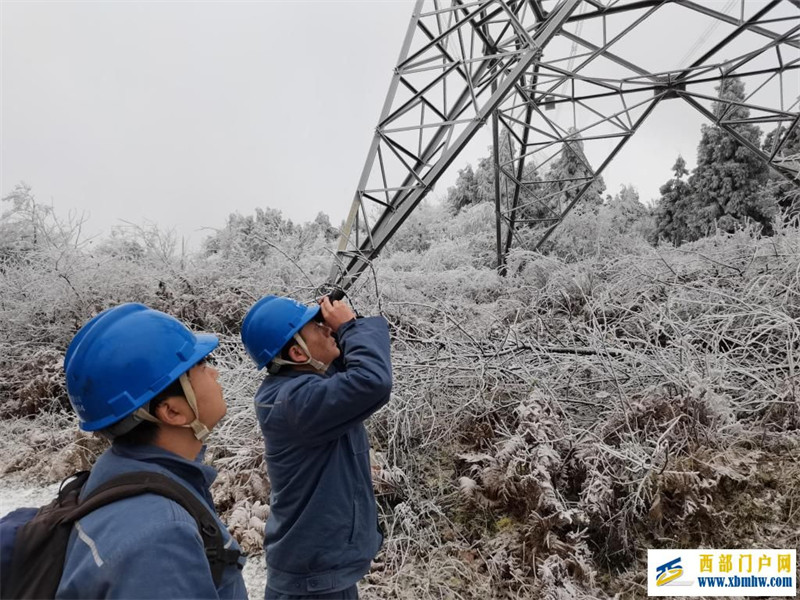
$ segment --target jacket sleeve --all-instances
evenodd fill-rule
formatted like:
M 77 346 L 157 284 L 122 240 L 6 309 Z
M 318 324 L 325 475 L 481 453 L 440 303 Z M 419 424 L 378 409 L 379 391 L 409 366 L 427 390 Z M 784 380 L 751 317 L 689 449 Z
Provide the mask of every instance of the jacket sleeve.
M 298 385 L 285 386 L 286 395 L 284 399 L 288 424 L 300 434 L 306 445 L 323 443 L 338 437 L 355 425 L 363 421 L 388 402 L 391 393 L 392 379 L 388 324 L 383 317 L 372 317 L 355 320 L 343 325 L 339 333 L 339 344 L 342 351 L 343 369 L 329 372 L 327 377 L 315 376 L 298 378 Z
M 218 593 L 214 583 L 202 541 L 195 523 L 172 521 L 138 531 L 134 537 L 120 542 L 119 551 L 110 556 L 105 569 L 101 566 L 99 570 L 104 571 L 104 579 L 108 588 L 104 597 L 108 599 L 139 598 L 164 599 L 189 598 L 218 599 Z

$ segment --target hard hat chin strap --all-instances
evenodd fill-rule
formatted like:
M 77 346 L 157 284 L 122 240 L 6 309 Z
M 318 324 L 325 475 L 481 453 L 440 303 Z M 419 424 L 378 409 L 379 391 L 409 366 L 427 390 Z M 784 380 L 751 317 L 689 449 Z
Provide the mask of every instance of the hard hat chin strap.
M 208 427 L 199 420 L 199 413 L 197 405 L 196 397 L 190 383 L 187 373 L 183 373 L 179 378 L 181 386 L 184 392 L 187 401 L 195 416 L 195 418 L 190 424 L 182 426 L 192 428 L 195 438 L 203 443 L 210 433 Z
M 297 362 L 285 360 L 278 357 L 274 358 L 271 362 L 279 365 L 296 366 L 309 365 L 313 367 L 314 369 L 323 373 L 327 371 L 329 367 L 329 365 L 313 358 L 306 344 L 300 334 L 296 333 L 293 338 L 308 357 L 306 361 L 302 362 Z
M 188 377 L 187 372 L 180 375 L 179 380 L 186 399 L 187 403 L 193 412 L 195 418 L 191 423 L 180 426 L 186 428 L 192 428 L 195 438 L 203 443 L 210 433 L 210 429 L 199 420 L 199 415 L 196 398 Z M 162 424 L 163 422 L 149 413 L 150 412 L 142 406 L 133 413 L 137 418 L 158 424 Z

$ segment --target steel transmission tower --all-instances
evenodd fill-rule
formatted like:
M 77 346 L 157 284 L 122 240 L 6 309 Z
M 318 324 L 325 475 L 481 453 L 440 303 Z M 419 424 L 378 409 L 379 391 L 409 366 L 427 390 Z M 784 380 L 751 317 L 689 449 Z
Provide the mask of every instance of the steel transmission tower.
M 342 231 L 329 282 L 350 287 L 478 131 L 489 122 L 493 133 L 498 268 L 503 272 L 505 256 L 524 228 L 526 247 L 538 250 L 662 101 L 683 102 L 732 135 L 786 179 L 800 185 L 800 162 L 782 151 L 800 116 L 800 0 L 717 0 L 713 2 L 681 0 L 463 0 L 418 0 L 414 11 L 350 211 Z M 714 90 L 725 78 L 742 78 L 749 94 L 743 103 L 720 100 Z M 737 130 L 749 124 L 758 124 L 766 131 L 777 129 L 772 148 L 758 148 Z M 553 180 L 549 167 L 567 153 L 580 168 Z M 741 105 L 750 111 L 746 120 L 733 114 Z

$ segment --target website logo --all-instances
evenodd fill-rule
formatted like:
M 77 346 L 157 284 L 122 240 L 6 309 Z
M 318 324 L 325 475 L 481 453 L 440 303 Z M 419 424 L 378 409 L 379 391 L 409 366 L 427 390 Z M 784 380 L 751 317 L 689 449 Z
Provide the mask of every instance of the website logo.
M 758 597 L 795 596 L 797 589 L 797 549 L 740 548 L 736 549 L 674 549 L 647 549 L 647 596 L 691 597 L 710 596 L 739 597 L 743 596 Z
M 683 573 L 683 569 L 681 565 L 681 557 L 679 557 L 656 567 L 656 585 L 659 586 L 667 585 L 680 577 Z

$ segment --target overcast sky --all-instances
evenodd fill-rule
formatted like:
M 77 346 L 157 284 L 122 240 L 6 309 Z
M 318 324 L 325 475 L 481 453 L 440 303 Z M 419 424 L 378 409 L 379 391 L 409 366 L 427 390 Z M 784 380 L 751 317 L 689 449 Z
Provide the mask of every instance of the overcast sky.
M 31 185 L 39 201 L 52 202 L 58 212 L 87 212 L 90 232 L 104 231 L 123 220 L 139 223 L 146 219 L 177 230 L 197 244 L 207 233 L 202 228 L 222 226 L 228 213 L 251 214 L 256 207 L 275 207 L 295 221 L 308 221 L 324 210 L 336 225 L 347 213 L 411 15 L 412 0 L 244 2 L 1 2 L 2 144 L 0 191 L 4 196 L 21 180 Z M 693 165 L 702 117 L 681 103 L 664 103 L 604 174 L 608 192 L 615 193 L 622 184 L 634 183 L 644 201 L 656 197 L 679 152 Z M 442 198 L 459 168 L 485 154 L 489 137 L 479 136 L 439 183 L 432 197 Z

